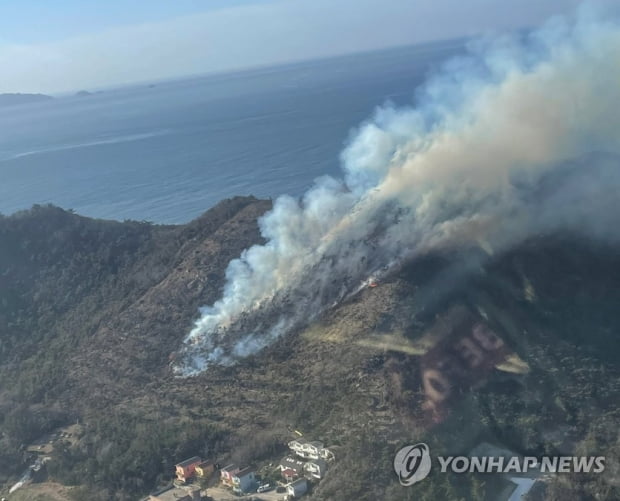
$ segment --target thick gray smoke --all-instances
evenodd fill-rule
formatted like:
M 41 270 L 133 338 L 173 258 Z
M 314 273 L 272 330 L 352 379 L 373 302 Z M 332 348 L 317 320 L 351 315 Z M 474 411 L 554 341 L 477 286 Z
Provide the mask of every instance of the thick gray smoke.
M 433 250 L 467 247 L 481 242 L 496 249 L 513 245 L 532 235 L 562 229 L 583 232 L 591 236 L 617 237 L 614 221 L 620 205 L 620 141 L 620 29 L 615 23 L 596 21 L 582 14 L 576 21 L 555 20 L 541 30 L 518 38 L 507 37 L 477 43 L 468 57 L 452 61 L 417 93 L 416 105 L 402 110 L 387 106 L 377 110 L 373 118 L 359 128 L 342 155 L 344 179 L 323 178 L 299 201 L 285 195 L 276 200 L 273 210 L 260 220 L 260 227 L 267 244 L 250 248 L 229 264 L 223 298 L 205 309 L 186 339 L 177 373 L 184 375 L 198 373 L 211 364 L 229 364 L 264 347 L 299 322 L 306 321 L 358 290 L 370 276 L 384 274 L 402 261 Z

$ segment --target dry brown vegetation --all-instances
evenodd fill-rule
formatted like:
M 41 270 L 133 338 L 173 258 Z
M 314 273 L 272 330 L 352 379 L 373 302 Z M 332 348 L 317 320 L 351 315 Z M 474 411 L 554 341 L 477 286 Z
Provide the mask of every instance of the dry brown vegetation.
M 434 277 L 454 256 L 428 259 L 407 267 L 377 287 L 362 291 L 358 296 L 235 367 L 216 367 L 195 378 L 175 379 L 168 362 L 197 315 L 198 307 L 215 301 L 221 292 L 226 264 L 245 248 L 260 241 L 256 220 L 271 204 L 251 197 L 226 200 L 189 225 L 175 227 L 90 220 L 49 206 L 0 220 L 0 443 L 0 481 L 13 481 L 23 468 L 20 445 L 51 429 L 80 420 L 85 432 L 77 443 L 60 446 L 48 469 L 51 477 L 68 485 L 83 484 L 81 495 L 96 499 L 134 499 L 171 477 L 173 463 L 195 454 L 248 463 L 278 459 L 294 428 L 321 439 L 337 456 L 325 479 L 311 494 L 314 500 L 484 499 L 471 493 L 485 491 L 479 478 L 434 476 L 414 490 L 401 488 L 392 472 L 392 457 L 401 444 L 425 439 L 436 449 L 461 454 L 481 440 L 495 441 L 520 452 L 553 453 L 559 445 L 551 432 L 560 425 L 572 426 L 574 439 L 563 447 L 589 446 L 592 450 L 609 438 L 604 432 L 615 423 L 620 393 L 617 365 L 620 353 L 609 348 L 620 325 L 614 310 L 620 298 L 620 262 L 614 250 L 557 240 L 536 241 L 490 262 L 446 291 L 445 282 Z M 423 335 L 438 313 L 455 300 L 486 312 L 505 339 L 533 368 L 524 378 L 499 374 L 460 399 L 445 422 L 433 428 L 420 414 L 421 393 L 418 359 L 407 344 Z M 568 486 L 600 499 L 615 499 L 614 483 L 603 478 Z M 563 492 L 560 483 L 549 492 Z

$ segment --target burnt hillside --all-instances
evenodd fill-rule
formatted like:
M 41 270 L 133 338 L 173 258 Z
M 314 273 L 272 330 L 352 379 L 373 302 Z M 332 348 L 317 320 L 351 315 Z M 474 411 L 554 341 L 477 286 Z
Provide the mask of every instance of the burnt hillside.
M 402 444 L 425 440 L 436 450 L 464 454 L 482 440 L 498 444 L 520 453 L 545 454 L 586 451 L 617 458 L 620 351 L 614 346 L 620 322 L 620 255 L 616 248 L 563 236 L 537 238 L 505 253 L 488 256 L 478 249 L 469 254 L 432 255 L 411 264 L 264 350 L 233 367 L 215 367 L 195 378 L 176 379 L 170 364 L 201 305 L 212 304 L 220 295 L 227 263 L 260 239 L 256 219 L 270 208 L 270 202 L 247 197 L 226 200 L 187 225 L 173 226 L 93 220 L 53 207 L 38 207 L 0 220 L 0 482 L 14 480 L 23 467 L 21 446 L 54 428 L 80 420 L 85 431 L 77 442 L 58 447 L 48 468 L 51 477 L 67 485 L 82 485 L 81 496 L 91 499 L 136 499 L 168 478 L 176 461 L 195 454 L 247 463 L 278 461 L 294 428 L 323 440 L 337 456 L 324 481 L 312 492 L 312 499 L 484 499 L 498 487 L 491 481 L 473 476 L 433 476 L 415 489 L 402 489 L 392 471 L 393 454 Z M 485 321 L 530 371 L 521 375 L 494 369 L 463 387 L 439 417 L 424 412 L 424 338 L 456 303 Z M 547 486 L 547 499 L 617 499 L 619 478 L 613 470 L 601 477 L 560 478 Z

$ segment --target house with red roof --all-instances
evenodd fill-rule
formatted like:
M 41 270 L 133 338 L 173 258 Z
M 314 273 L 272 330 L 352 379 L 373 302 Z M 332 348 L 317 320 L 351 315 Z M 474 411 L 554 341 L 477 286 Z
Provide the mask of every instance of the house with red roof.
M 194 456 L 179 463 L 175 465 L 175 469 L 176 475 L 179 481 L 185 482 L 194 476 L 195 474 L 196 467 L 202 463 L 202 459 L 198 456 Z

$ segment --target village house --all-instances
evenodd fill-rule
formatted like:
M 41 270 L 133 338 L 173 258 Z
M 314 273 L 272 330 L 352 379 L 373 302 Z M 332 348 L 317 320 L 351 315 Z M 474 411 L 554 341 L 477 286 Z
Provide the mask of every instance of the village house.
M 176 471 L 176 475 L 179 481 L 185 482 L 194 476 L 196 467 L 202 463 L 202 458 L 195 456 L 178 463 L 175 467 Z
M 242 494 L 250 492 L 254 492 L 258 486 L 258 483 L 256 479 L 254 470 L 250 467 L 246 467 L 233 475 L 232 480 L 233 491 Z
M 307 459 L 317 459 L 323 456 L 322 452 L 325 451 L 323 442 L 318 441 L 314 441 L 310 442 L 303 438 L 299 438 L 288 443 L 289 448 L 298 456 Z
M 293 458 L 289 456 L 285 456 L 280 462 L 278 466 L 281 472 L 282 477 L 287 481 L 290 482 L 298 478 L 303 475 L 304 467 L 305 463 L 297 459 Z
M 308 490 L 308 483 L 305 478 L 301 478 L 291 483 L 287 487 L 287 495 L 292 498 L 299 498 L 303 496 Z
M 210 460 L 206 460 L 196 466 L 195 471 L 197 476 L 203 478 L 208 478 L 213 474 L 215 470 L 215 466 L 214 462 Z
M 304 464 L 304 471 L 310 476 L 319 480 L 323 478 L 327 470 L 327 463 L 324 459 L 320 458 L 319 459 L 311 460 Z
M 233 478 L 240 470 L 240 468 L 233 464 L 230 464 L 220 470 L 220 478 L 222 484 L 228 487 L 233 487 Z
M 298 438 L 288 443 L 288 446 L 290 450 L 297 454 L 302 453 L 304 445 L 308 443 L 308 441 L 304 438 Z
M 300 477 L 299 476 L 299 475 L 295 470 L 288 468 L 281 471 L 282 478 L 287 482 L 291 482 Z

